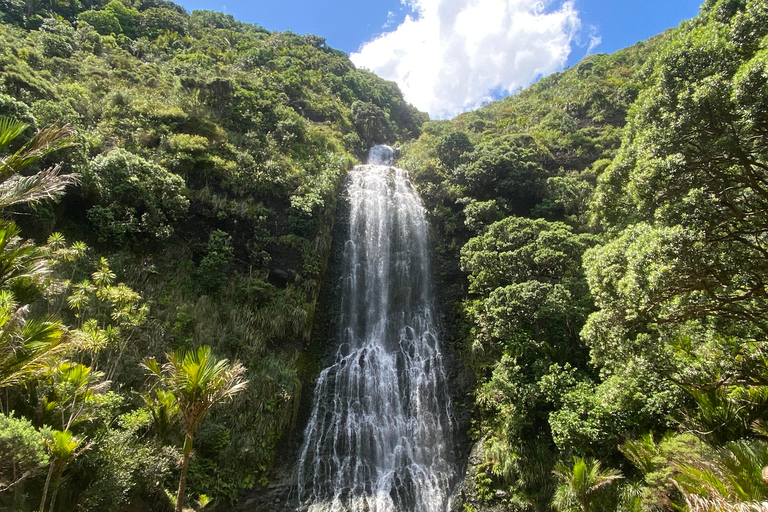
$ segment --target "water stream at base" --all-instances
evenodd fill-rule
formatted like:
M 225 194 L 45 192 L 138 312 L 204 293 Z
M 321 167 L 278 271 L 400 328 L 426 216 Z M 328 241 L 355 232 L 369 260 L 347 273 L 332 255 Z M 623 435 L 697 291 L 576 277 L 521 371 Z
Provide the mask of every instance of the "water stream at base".
M 298 466 L 298 494 L 301 510 L 319 512 L 443 512 L 448 506 L 448 495 L 455 475 L 451 452 L 452 420 L 444 370 L 433 318 L 431 282 L 427 242 L 427 228 L 424 209 L 406 171 L 393 167 L 393 150 L 387 146 L 376 146 L 369 152 L 369 164 L 355 167 L 350 173 L 347 191 L 349 206 L 349 235 L 344 247 L 339 344 L 334 363 L 321 372 L 316 385 L 311 415 L 305 431 Z

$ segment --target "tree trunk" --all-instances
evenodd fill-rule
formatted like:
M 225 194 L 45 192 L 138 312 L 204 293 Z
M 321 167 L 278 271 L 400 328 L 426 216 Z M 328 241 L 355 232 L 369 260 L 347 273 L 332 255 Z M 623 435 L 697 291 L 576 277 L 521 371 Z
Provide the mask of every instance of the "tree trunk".
M 182 464 L 178 491 L 177 494 L 176 512 L 182 512 L 185 493 L 186 479 L 190 458 L 192 450 L 192 446 L 194 431 L 189 431 L 186 433 L 183 450 L 183 460 Z
M 53 471 L 54 463 L 52 462 L 45 482 L 39 512 L 44 512 L 44 506 L 47 498 L 47 494 L 49 487 L 50 482 Z
M 50 502 L 49 507 L 49 512 L 53 512 L 57 496 L 60 486 L 61 481 L 61 477 L 63 470 L 57 470 L 56 478 L 53 491 Z

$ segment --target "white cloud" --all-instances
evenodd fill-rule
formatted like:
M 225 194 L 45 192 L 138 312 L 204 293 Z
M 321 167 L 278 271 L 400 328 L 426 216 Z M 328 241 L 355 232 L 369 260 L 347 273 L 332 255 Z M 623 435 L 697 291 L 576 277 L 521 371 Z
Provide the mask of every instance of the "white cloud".
M 552 10 L 548 0 L 401 0 L 412 12 L 397 28 L 363 45 L 351 58 L 357 66 L 367 68 L 383 77 L 397 82 L 408 101 L 435 118 L 447 117 L 479 106 L 500 91 L 510 92 L 564 66 L 571 49 L 571 43 L 581 24 L 572 0 L 566 1 Z
M 599 35 L 598 28 L 594 26 L 590 25 L 589 28 L 589 36 L 590 40 L 587 51 L 587 54 L 589 54 L 597 47 L 602 43 L 602 39 Z
M 589 54 L 597 47 L 602 43 L 602 38 L 599 36 L 590 36 L 590 41 L 587 52 Z
M 393 11 L 388 11 L 386 21 L 382 27 L 383 28 L 385 29 L 390 27 L 394 24 L 396 15 L 397 14 Z

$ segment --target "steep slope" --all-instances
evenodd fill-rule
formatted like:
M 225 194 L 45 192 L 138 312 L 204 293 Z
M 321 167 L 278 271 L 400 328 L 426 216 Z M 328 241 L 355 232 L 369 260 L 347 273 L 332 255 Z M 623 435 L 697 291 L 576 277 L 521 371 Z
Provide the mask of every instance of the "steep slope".
M 466 364 L 474 370 L 477 382 L 466 390 L 476 410 L 473 432 L 477 440 L 458 506 L 473 510 L 759 510 L 768 497 L 762 474 L 768 462 L 766 447 L 766 295 L 766 185 L 768 5 L 762 0 L 708 0 L 698 17 L 652 40 L 609 56 L 597 55 L 514 96 L 448 122 L 427 122 L 420 138 L 404 147 L 401 165 L 411 170 L 429 206 L 444 272 L 446 307 L 453 310 L 453 346 L 464 351 Z
M 26 120 L 33 129 L 55 123 L 70 123 L 77 131 L 77 145 L 50 158 L 83 178 L 61 201 L 15 212 L 24 236 L 44 241 L 57 230 L 68 240 L 89 244 L 69 246 L 58 235 L 53 238 L 56 248 L 76 247 L 79 261 L 60 264 L 57 274 L 64 280 L 57 299 L 35 304 L 39 311 L 57 311 L 69 325 L 105 336 L 105 345 L 78 357 L 110 380 L 116 403 L 77 432 L 100 441 L 84 455 L 61 500 L 63 507 L 80 503 L 91 511 L 165 500 L 161 488 L 148 478 L 160 478 L 172 488 L 173 465 L 153 476 L 140 470 L 152 421 L 127 426 L 121 415 L 133 410 L 150 414 L 138 392 L 145 390 L 145 371 L 138 365 L 145 357 L 208 343 L 219 356 L 242 360 L 248 369 L 249 388 L 232 406 L 216 410 L 200 431 L 187 485 L 191 493 L 209 495 L 223 505 L 236 499 L 238 490 L 252 486 L 270 464 L 276 441 L 294 423 L 303 381 L 318 371 L 313 357 L 305 354 L 325 273 L 337 196 L 346 171 L 369 146 L 416 137 L 426 116 L 405 103 L 396 85 L 354 67 L 345 53 L 329 48 L 319 36 L 269 32 L 214 11 L 187 12 L 165 1 L 109 2 L 4 3 L 0 28 L 0 115 Z M 6 407 L 33 417 L 43 406 L 44 395 L 15 392 Z M 96 279 L 125 284 L 138 295 L 98 296 Z M 136 304 L 130 320 L 110 314 L 110 302 Z M 178 436 L 167 430 L 160 446 L 178 446 Z M 133 456 L 117 450 L 128 441 L 136 446 Z
M 418 140 L 404 145 L 399 163 L 411 172 L 429 210 L 440 263 L 443 304 L 454 349 L 463 354 L 464 363 L 473 370 L 476 381 L 463 390 L 474 405 L 472 435 L 477 441 L 462 492 L 465 504 L 478 509 L 548 509 L 553 490 L 552 470 L 560 455 L 549 424 L 550 415 L 561 407 L 562 395 L 578 380 L 595 377 L 595 370 L 588 365 L 589 351 L 578 334 L 593 306 L 581 263 L 582 253 L 598 241 L 588 223 L 588 207 L 597 181 L 619 150 L 628 113 L 643 86 L 643 68 L 669 35 L 663 35 L 610 55 L 591 55 L 569 70 L 549 76 L 519 93 L 448 121 L 429 121 Z

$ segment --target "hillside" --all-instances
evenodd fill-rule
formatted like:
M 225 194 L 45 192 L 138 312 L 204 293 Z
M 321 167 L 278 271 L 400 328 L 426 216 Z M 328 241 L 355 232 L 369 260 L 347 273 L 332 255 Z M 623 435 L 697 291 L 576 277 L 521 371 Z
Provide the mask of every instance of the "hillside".
M 763 422 L 765 411 L 764 248 L 767 225 L 762 206 L 766 173 L 766 42 L 768 11 L 764 2 L 710 0 L 696 18 L 660 36 L 613 54 L 589 56 L 573 68 L 548 77 L 518 94 L 448 121 L 426 123 L 419 139 L 405 145 L 400 163 L 413 174 L 427 205 L 434 229 L 453 346 L 462 351 L 477 380 L 466 399 L 474 405 L 474 447 L 461 492 L 470 510 L 743 510 L 767 498 L 760 471 L 768 463 Z
M 89 510 L 115 510 L 123 506 L 163 509 L 168 501 L 164 489 L 173 489 L 181 430 L 173 424 L 162 427 L 156 423 L 169 413 L 161 397 L 146 395 L 148 376 L 140 364 L 149 355 L 163 362 L 166 353 L 210 344 L 217 356 L 244 363 L 249 386 L 231 405 L 214 410 L 197 435 L 187 488 L 197 496 L 204 494 L 224 506 L 236 500 L 240 489 L 250 488 L 270 465 L 276 442 L 294 424 L 303 380 L 314 378 L 317 362 L 305 354 L 328 258 L 337 199 L 346 171 L 375 143 L 393 143 L 416 136 L 426 116 L 405 103 L 396 85 L 354 67 L 345 54 L 327 46 L 321 37 L 271 32 L 212 11 L 186 12 L 177 5 L 159 0 L 127 4 L 110 2 L 40 4 L 34 13 L 23 3 L 3 3 L 0 31 L 0 114 L 28 123 L 18 142 L 47 125 L 69 123 L 75 134 L 72 143 L 24 170 L 28 174 L 62 161 L 62 172 L 80 174 L 80 186 L 70 186 L 62 200 L 8 208 L 3 215 L 22 226 L 21 236 L 34 239 L 50 257 L 48 275 L 30 305 L 33 314 L 54 313 L 63 320 L 70 338 L 88 338 L 67 353 L 91 373 L 80 389 L 60 388 L 71 369 L 58 363 L 31 388 L 13 388 L 2 399 L 2 409 L 32 419 L 35 427 L 67 430 L 95 444 L 77 458 L 57 499 L 60 507 L 82 506 Z M 39 503 L 46 472 L 36 471 L 13 491 L 0 494 L 0 502 L 24 508 Z M 12 142 L 4 154 L 19 148 Z

